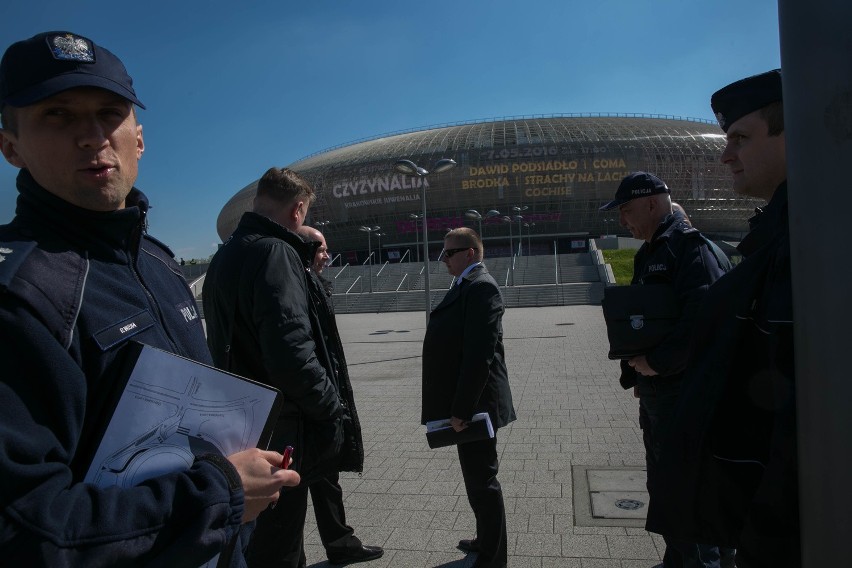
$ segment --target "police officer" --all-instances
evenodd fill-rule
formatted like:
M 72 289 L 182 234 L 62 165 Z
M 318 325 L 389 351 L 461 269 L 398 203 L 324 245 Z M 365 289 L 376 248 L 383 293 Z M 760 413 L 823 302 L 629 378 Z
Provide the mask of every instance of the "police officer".
M 16 217 L 0 229 L 0 356 L 3 368 L 0 390 L 0 510 L 0 557 L 4 565 L 93 567 L 127 565 L 198 566 L 235 544 L 242 526 L 277 498 L 281 486 L 298 484 L 298 474 L 279 469 L 281 454 L 254 449 L 226 457 L 210 454 L 199 457 L 188 470 L 148 479 L 136 487 L 100 489 L 81 482 L 88 468 L 86 446 L 94 441 L 110 408 L 110 396 L 121 376 L 122 357 L 130 339 L 206 363 L 211 363 L 194 301 L 169 250 L 146 233 L 147 198 L 133 186 L 144 144 L 134 105 L 144 108 L 122 63 L 115 55 L 84 37 L 68 32 L 47 32 L 9 46 L 0 63 L 0 143 L 5 160 L 19 168 Z M 238 565 L 242 560 L 239 546 L 222 558 Z
M 684 382 L 681 405 L 674 418 L 673 437 L 665 449 L 660 482 L 669 487 L 673 500 L 650 506 L 648 523 L 660 529 L 707 538 L 737 546 L 737 564 L 740 568 L 801 566 L 799 527 L 793 325 L 786 161 L 781 73 L 778 69 L 734 82 L 711 95 L 712 108 L 728 141 L 720 160 L 730 168 L 735 192 L 768 202 L 749 220 L 750 232 L 737 247 L 745 259 L 711 288 L 699 315 L 694 352 Z
M 678 398 L 683 370 L 686 366 L 694 315 L 708 287 L 731 267 L 728 259 L 685 220 L 682 213 L 673 211 L 669 187 L 659 178 L 646 172 L 634 172 L 623 178 L 616 192 L 615 199 L 601 207 L 602 212 L 618 207 L 620 224 L 629 230 L 634 238 L 645 241 L 635 255 L 632 285 L 660 284 L 670 286 L 677 299 L 681 315 L 674 331 L 648 353 L 623 361 L 620 382 L 625 389 L 632 388 L 639 399 L 640 420 L 645 448 L 649 492 L 651 501 L 664 498 L 664 490 L 655 483 L 663 439 Z M 719 549 L 714 546 L 673 539 L 664 534 L 667 545 L 663 564 L 666 568 L 684 566 L 719 566 Z

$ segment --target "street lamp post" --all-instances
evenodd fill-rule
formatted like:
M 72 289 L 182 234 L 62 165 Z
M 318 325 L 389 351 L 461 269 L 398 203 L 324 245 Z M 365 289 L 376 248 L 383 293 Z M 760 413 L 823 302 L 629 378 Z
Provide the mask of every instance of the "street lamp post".
M 372 279 L 372 258 L 371 241 L 371 237 L 372 233 L 380 230 L 380 226 L 375 226 L 371 227 L 367 226 L 361 226 L 359 230 L 368 233 L 368 263 L 369 285 L 369 292 L 372 293 L 373 292 Z
M 523 217 L 519 214 L 523 211 L 527 210 L 529 206 L 513 206 L 511 209 L 517 213 L 514 220 L 517 220 L 519 225 L 519 256 L 521 255 L 522 245 L 520 244 L 522 231 L 521 228 L 521 224 Z
M 395 169 L 404 174 L 415 177 L 421 178 L 421 210 L 423 237 L 423 249 L 425 304 L 426 321 L 428 325 L 431 308 L 428 244 L 428 233 L 426 211 L 426 190 L 425 177 L 431 174 L 429 171 L 419 166 L 412 161 L 403 159 L 395 162 Z M 456 166 L 455 160 L 443 158 L 436 162 L 431 173 L 442 173 Z
M 376 233 L 379 240 L 378 243 L 378 254 L 377 258 L 380 265 L 382 262 L 382 237 L 386 236 L 388 234 L 383 232 L 379 232 L 377 233 Z
M 409 218 L 413 219 L 415 223 L 416 244 L 416 248 L 417 262 L 420 263 L 420 250 L 419 233 L 419 229 L 417 225 L 417 221 L 422 218 L 420 215 L 413 213 L 409 214 Z
M 535 224 L 534 222 L 532 223 L 524 223 L 524 227 L 526 227 L 528 232 L 528 256 L 531 256 L 531 231 L 533 226 L 534 228 Z
M 501 220 L 509 225 L 510 251 L 510 265 L 511 281 L 511 285 L 514 286 L 514 262 L 513 241 L 512 228 L 513 220 L 508 216 L 503 216 Z

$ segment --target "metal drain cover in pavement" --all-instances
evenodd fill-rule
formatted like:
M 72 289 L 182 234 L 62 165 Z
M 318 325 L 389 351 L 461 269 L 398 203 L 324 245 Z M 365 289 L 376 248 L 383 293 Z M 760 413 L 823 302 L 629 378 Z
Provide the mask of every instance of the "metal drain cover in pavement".
M 612 466 L 590 466 L 572 465 L 572 475 L 574 502 L 574 522 L 576 526 L 617 526 L 642 528 L 644 524 L 649 499 L 646 487 L 646 475 L 644 470 L 638 467 Z
M 615 506 L 621 509 L 628 510 L 635 510 L 644 507 L 644 503 L 640 501 L 631 499 L 620 499 L 615 501 Z

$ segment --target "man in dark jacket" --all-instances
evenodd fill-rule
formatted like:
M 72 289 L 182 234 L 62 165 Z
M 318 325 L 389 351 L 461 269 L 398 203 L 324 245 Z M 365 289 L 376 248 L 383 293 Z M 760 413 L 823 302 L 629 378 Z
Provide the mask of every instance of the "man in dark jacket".
M 516 419 L 507 373 L 501 320 L 504 310 L 499 288 L 483 264 L 483 246 L 479 234 L 468 228 L 459 228 L 446 233 L 443 259 L 450 274 L 456 277 L 454 284 L 443 300 L 431 313 L 424 339 L 422 359 L 422 423 L 450 418 L 455 431 L 463 430 L 474 414 L 487 411 L 495 431 Z M 498 464 L 495 438 L 459 444 L 457 449 L 468 498 L 476 519 L 476 538 L 462 540 L 458 546 L 464 550 L 479 552 L 473 567 L 503 568 L 508 564 L 506 521 L 502 490 L 497 478 Z
M 203 287 L 203 297 L 209 345 L 215 364 L 219 367 L 280 389 L 285 396 L 281 416 L 272 435 L 271 447 L 280 450 L 289 445 L 294 447 L 294 468 L 302 475 L 302 484 L 283 494 L 277 506 L 261 514 L 248 551 L 249 565 L 253 567 L 305 567 L 303 537 L 309 484 L 342 470 L 361 471 L 363 464 L 363 449 L 353 423 L 353 415 L 341 393 L 335 361 L 337 356 L 311 294 L 311 284 L 304 265 L 313 258 L 313 252 L 295 232 L 303 223 L 314 197 L 313 189 L 292 170 L 271 168 L 259 180 L 252 212 L 245 213 L 233 234 L 212 258 Z
M 709 286 L 731 267 L 728 259 L 687 222 L 681 212 L 673 212 L 669 188 L 660 178 L 646 172 L 634 172 L 625 177 L 619 185 L 614 200 L 601 207 L 602 212 L 618 207 L 620 224 L 628 229 L 634 237 L 645 241 L 634 257 L 634 272 L 631 285 L 662 285 L 671 287 L 680 311 L 680 317 L 674 329 L 663 341 L 647 353 L 622 361 L 621 385 L 626 389 L 632 388 L 639 399 L 640 421 L 646 453 L 648 488 L 651 502 L 665 498 L 665 487 L 658 486 L 656 480 L 663 441 L 679 395 L 683 370 L 686 366 L 694 316 Z M 667 546 L 663 563 L 666 568 L 683 566 L 720 567 L 720 552 L 717 546 L 674 539 L 664 533 Z M 732 552 L 725 550 L 723 566 L 732 564 Z
M 144 144 L 133 104 L 142 107 L 123 64 L 115 55 L 81 36 L 68 32 L 48 32 L 9 46 L 0 64 L 0 142 L 5 160 L 21 169 L 16 182 L 19 194 L 15 219 L 0 228 L 0 353 L 3 367 L 0 389 L 0 564 L 12 566 L 200 566 L 233 545 L 242 526 L 275 500 L 281 485 L 298 483 L 298 474 L 280 469 L 281 454 L 252 449 L 226 457 L 216 454 L 199 455 L 189 469 L 153 477 L 133 487 L 100 488 L 83 482 L 98 436 L 110 416 L 130 341 L 141 342 L 206 364 L 211 362 L 192 296 L 170 251 L 146 233 L 148 200 L 134 185 Z M 240 546 L 221 558 L 233 566 L 244 565 Z
M 297 234 L 306 242 L 305 268 L 308 275 L 311 300 L 316 307 L 329 351 L 328 356 L 334 367 L 341 398 L 350 414 L 352 434 L 347 440 L 355 445 L 344 453 L 353 462 L 341 465 L 342 470 L 362 470 L 363 458 L 363 448 L 360 426 L 342 344 L 337 325 L 331 297 L 332 284 L 321 275 L 329 258 L 326 241 L 322 233 L 314 228 L 304 225 L 297 230 Z M 339 483 L 339 474 L 335 472 L 310 484 L 309 488 L 319 534 L 330 563 L 341 564 L 379 559 L 383 554 L 383 548 L 375 546 L 365 546 L 354 534 L 354 529 L 347 524 L 343 500 L 343 490 Z
M 745 259 L 711 288 L 697 320 L 695 342 L 670 443 L 666 445 L 659 482 L 669 487 L 671 500 L 650 504 L 648 524 L 654 528 L 736 546 L 739 568 L 801 566 L 799 529 L 792 295 L 786 176 L 786 161 L 780 69 L 734 82 L 712 95 L 712 107 L 728 140 L 721 158 L 733 174 L 733 188 L 737 193 L 767 200 L 768 205 L 749 220 L 751 230 L 738 247 Z

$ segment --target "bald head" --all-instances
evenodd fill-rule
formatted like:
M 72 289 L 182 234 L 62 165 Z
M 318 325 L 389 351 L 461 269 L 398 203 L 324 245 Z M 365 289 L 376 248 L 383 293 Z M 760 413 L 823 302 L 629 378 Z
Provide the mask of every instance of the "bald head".
M 312 227 L 306 225 L 302 225 L 295 231 L 305 242 L 319 242 L 320 244 L 316 251 L 313 263 L 311 269 L 318 274 L 322 273 L 329 259 L 328 248 L 323 234 L 318 230 Z
M 672 212 L 678 212 L 682 214 L 687 224 L 692 225 L 691 221 L 686 212 L 684 208 L 679 204 L 675 202 L 671 203 L 672 208 Z

